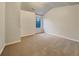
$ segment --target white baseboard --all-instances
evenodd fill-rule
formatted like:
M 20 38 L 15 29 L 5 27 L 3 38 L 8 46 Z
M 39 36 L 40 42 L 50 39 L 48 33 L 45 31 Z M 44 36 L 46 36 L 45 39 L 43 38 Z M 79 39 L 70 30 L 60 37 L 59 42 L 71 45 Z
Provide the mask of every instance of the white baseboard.
M 46 33 L 52 35 L 63 38 L 70 40 L 77 42 L 79 42 L 79 40 L 73 39 L 69 37 L 62 35 L 56 34 Z
M 31 34 L 25 35 L 21 35 L 21 37 L 30 36 L 35 34 L 37 33 L 33 33 Z
M 0 51 L 0 55 L 1 55 L 5 47 L 5 45 L 3 45 L 2 49 Z
M 21 40 L 18 40 L 16 41 L 4 44 L 1 50 L 0 51 L 0 55 L 1 55 L 5 47 L 6 46 L 10 45 L 21 42 Z
M 7 43 L 4 45 L 6 46 L 10 45 L 21 42 L 21 40 L 18 40 L 13 42 Z

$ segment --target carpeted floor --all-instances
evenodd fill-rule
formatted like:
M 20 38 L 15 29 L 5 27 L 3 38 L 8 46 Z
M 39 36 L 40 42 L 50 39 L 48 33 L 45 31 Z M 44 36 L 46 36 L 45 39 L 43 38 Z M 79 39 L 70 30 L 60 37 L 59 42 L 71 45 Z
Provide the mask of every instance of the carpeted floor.
M 5 48 L 2 54 L 2 56 L 71 56 L 69 55 L 74 56 L 79 55 L 79 43 L 77 42 L 76 42 L 66 39 L 61 38 L 54 36 L 44 33 L 39 33 L 41 34 L 37 34 L 30 36 L 21 38 L 22 42 L 15 44 L 7 46 Z

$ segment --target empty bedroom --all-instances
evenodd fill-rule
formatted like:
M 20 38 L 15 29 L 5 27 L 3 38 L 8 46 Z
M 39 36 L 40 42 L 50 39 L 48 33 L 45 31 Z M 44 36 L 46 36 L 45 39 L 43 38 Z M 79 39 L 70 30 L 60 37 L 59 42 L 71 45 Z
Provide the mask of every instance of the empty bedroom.
M 79 2 L 0 2 L 0 55 L 3 56 L 79 56 Z

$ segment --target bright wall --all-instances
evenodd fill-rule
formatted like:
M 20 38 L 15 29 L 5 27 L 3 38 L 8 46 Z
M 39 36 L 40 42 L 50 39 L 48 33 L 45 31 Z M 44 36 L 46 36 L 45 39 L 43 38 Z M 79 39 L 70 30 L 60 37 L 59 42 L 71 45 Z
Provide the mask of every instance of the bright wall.
M 3 48 L 4 50 L 5 42 L 5 3 L 1 2 L 0 3 L 0 53 L 1 55 Z
M 79 5 L 74 5 L 72 6 L 67 6 L 55 8 L 52 9 L 47 13 L 46 14 L 44 17 L 44 31 L 47 33 L 54 35 L 65 37 L 70 38 L 74 40 L 79 41 Z
M 20 3 L 16 2 L 7 2 L 6 5 L 6 14 L 5 12 L 6 16 L 5 15 L 6 22 L 6 43 L 7 45 L 12 43 L 20 41 Z
M 34 13 L 27 11 L 21 10 L 20 14 L 21 14 L 20 22 L 21 24 L 21 37 L 31 35 L 36 33 L 36 15 Z

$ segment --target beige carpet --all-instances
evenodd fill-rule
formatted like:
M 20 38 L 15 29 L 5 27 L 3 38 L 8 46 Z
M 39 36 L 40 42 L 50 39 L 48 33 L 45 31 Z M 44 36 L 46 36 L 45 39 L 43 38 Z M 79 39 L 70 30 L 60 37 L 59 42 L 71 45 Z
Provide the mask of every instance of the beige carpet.
M 21 43 L 13 44 L 15 45 L 6 46 L 2 54 L 3 56 L 7 55 L 5 56 L 65 56 L 63 55 L 68 56 L 73 55 L 71 56 L 75 55 L 73 56 L 78 55 L 79 55 L 79 43 L 77 42 L 76 42 L 66 39 L 61 38 L 54 36 L 44 33 L 40 33 L 42 34 L 31 35 L 33 36 L 24 37 L 22 38 L 22 42 Z

